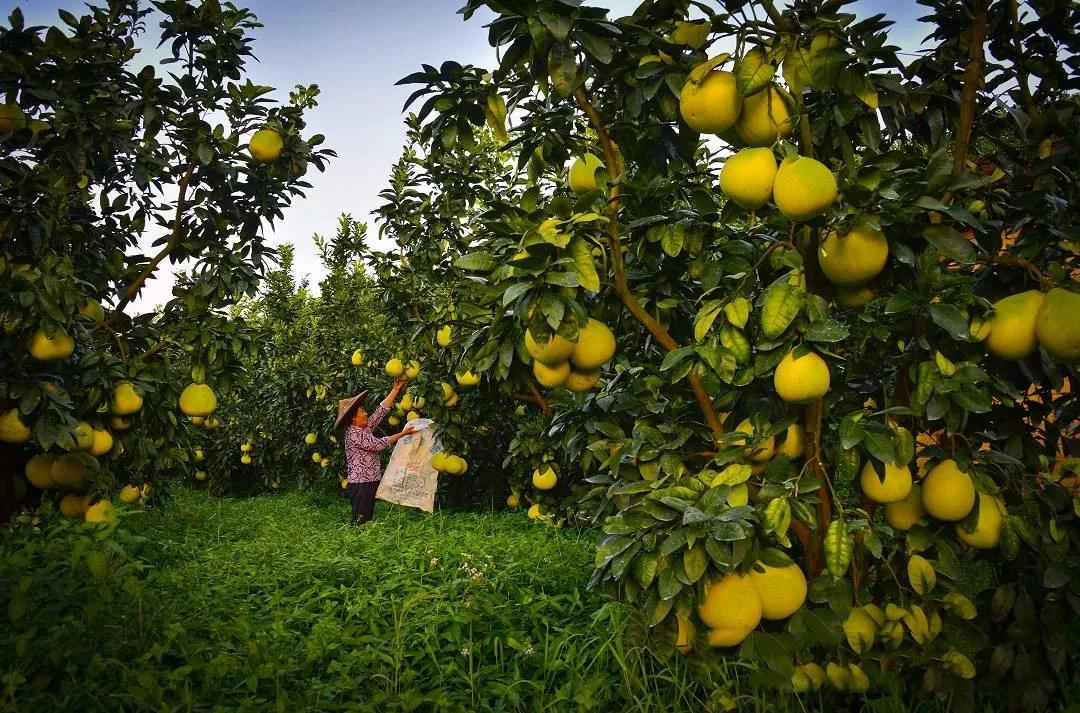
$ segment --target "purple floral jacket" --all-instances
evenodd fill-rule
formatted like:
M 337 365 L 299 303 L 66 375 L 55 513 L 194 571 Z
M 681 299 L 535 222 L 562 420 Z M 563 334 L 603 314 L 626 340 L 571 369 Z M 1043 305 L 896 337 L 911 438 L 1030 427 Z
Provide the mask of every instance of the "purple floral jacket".
M 367 426 L 363 427 L 349 425 L 346 432 L 345 445 L 347 460 L 348 483 L 367 483 L 376 482 L 381 479 L 381 466 L 379 453 L 390 445 L 390 437 L 377 437 L 373 432 L 390 410 L 381 403 L 369 417 Z

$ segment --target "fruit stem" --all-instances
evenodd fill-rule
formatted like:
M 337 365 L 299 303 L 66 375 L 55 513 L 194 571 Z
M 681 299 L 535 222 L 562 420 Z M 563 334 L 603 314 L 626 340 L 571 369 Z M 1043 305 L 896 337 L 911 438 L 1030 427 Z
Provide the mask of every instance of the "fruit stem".
M 611 139 L 596 108 L 590 101 L 583 88 L 578 87 L 573 95 L 590 121 L 597 134 L 605 155 L 605 165 L 612 182 L 609 189 L 609 201 L 604 210 L 608 218 L 608 237 L 614 280 L 613 288 L 622 303 L 635 319 L 669 352 L 680 347 L 662 325 L 645 310 L 634 295 L 629 285 L 621 250 L 618 221 L 620 188 L 619 182 L 624 171 L 617 148 Z M 710 397 L 697 374 L 692 372 L 687 377 L 696 399 L 715 440 L 719 438 L 723 431 Z
M 143 286 L 159 265 L 181 243 L 181 220 L 187 207 L 187 191 L 196 165 L 193 161 L 188 166 L 178 185 L 178 196 L 176 212 L 173 223 L 173 228 L 168 242 L 124 292 L 115 309 L 115 314 L 119 314 L 127 304 L 137 297 Z
M 535 384 L 530 381 L 529 386 L 536 403 L 547 416 L 551 416 L 553 412 L 552 408 L 551 408 L 537 388 Z

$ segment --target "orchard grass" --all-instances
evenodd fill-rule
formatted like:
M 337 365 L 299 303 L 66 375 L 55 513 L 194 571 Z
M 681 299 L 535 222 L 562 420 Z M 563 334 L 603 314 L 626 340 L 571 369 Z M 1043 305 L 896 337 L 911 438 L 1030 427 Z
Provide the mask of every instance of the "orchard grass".
M 211 499 L 204 491 L 179 488 L 163 512 L 127 511 L 112 536 L 46 513 L 37 534 L 25 523 L 0 537 L 0 604 L 9 625 L 0 629 L 0 668 L 3 672 L 1 708 L 20 710 L 320 710 L 720 711 L 734 705 L 748 711 L 817 710 L 817 698 L 796 699 L 754 689 L 748 680 L 753 664 L 732 659 L 671 657 L 664 661 L 648 651 L 637 612 L 584 587 L 592 570 L 595 532 L 556 529 L 527 520 L 523 512 L 442 511 L 429 515 L 379 502 L 374 522 L 359 528 L 346 525 L 347 503 L 331 494 L 290 492 L 247 499 Z M 875 696 L 860 704 L 873 711 L 939 710 L 938 706 L 913 706 L 896 694 Z M 110 571 L 94 576 L 88 567 L 91 552 L 105 552 Z

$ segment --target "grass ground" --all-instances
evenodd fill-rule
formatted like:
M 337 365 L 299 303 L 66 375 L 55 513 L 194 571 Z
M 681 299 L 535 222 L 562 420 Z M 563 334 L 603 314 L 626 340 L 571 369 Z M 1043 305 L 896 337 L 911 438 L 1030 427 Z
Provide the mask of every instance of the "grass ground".
M 164 513 L 131 512 L 111 537 L 71 523 L 47 523 L 44 536 L 24 527 L 0 539 L 0 605 L 6 606 L 10 626 L 0 628 L 0 706 L 16 710 L 295 711 L 502 711 L 718 711 L 736 702 L 741 710 L 803 710 L 799 702 L 755 695 L 745 683 L 746 664 L 693 662 L 677 655 L 662 663 L 634 641 L 641 641 L 634 612 L 585 589 L 594 553 L 592 534 L 558 530 L 528 521 L 522 513 L 423 513 L 379 503 L 374 522 L 360 529 L 346 525 L 346 503 L 327 494 L 293 493 L 242 500 L 212 500 L 201 492 L 181 489 Z M 877 701 L 872 710 L 906 710 L 902 704 Z

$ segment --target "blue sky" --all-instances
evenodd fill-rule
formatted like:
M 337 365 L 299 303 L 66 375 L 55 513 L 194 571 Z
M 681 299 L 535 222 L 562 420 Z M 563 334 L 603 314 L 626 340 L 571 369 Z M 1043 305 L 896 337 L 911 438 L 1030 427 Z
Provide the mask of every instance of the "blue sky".
M 326 145 L 339 153 L 325 174 L 312 170 L 307 177 L 313 185 L 306 200 L 296 201 L 270 237 L 271 244 L 294 243 L 298 276 L 309 276 L 314 284 L 322 276 L 311 235 L 331 235 L 342 211 L 369 222 L 369 235 L 378 230 L 368 214 L 380 204 L 376 194 L 386 186 L 390 168 L 401 152 L 405 133 L 401 108 L 412 88 L 393 86 L 398 79 L 420 68 L 421 63 L 437 65 L 445 59 L 489 67 L 495 64 L 495 52 L 487 43 L 486 17 L 479 14 L 466 24 L 456 12 L 465 0 L 233 0 L 252 9 L 264 27 L 256 31 L 254 49 L 259 62 L 249 65 L 249 76 L 255 83 L 277 87 L 277 100 L 287 100 L 289 90 L 297 84 L 319 84 L 321 91 L 320 106 L 309 114 L 309 131 L 326 135 Z M 890 35 L 892 42 L 912 52 L 926 31 L 914 21 L 926 11 L 912 0 L 860 0 L 853 7 L 862 18 L 882 11 L 897 23 Z M 29 24 L 57 24 L 56 9 L 61 7 L 81 15 L 82 2 L 48 0 L 0 1 L 5 16 L 16 6 L 22 8 Z M 164 276 L 149 283 L 141 302 L 145 309 L 167 300 L 172 282 Z M 630 13 L 638 0 L 586 0 L 591 4 L 609 8 L 614 16 Z

